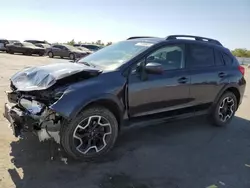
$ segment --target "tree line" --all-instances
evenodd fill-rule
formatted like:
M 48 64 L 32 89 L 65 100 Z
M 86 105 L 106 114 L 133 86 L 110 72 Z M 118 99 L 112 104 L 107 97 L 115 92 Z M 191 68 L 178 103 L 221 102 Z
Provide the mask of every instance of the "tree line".
M 250 58 L 250 50 L 248 50 L 244 48 L 238 48 L 236 49 L 231 51 L 234 56 L 239 57 L 245 57 Z
M 76 42 L 73 38 L 72 40 L 67 42 L 66 44 L 70 45 L 79 44 L 94 44 L 103 46 L 107 46 L 112 44 L 112 42 L 107 42 L 106 44 L 100 40 L 98 40 L 95 42 L 82 42 L 80 41 Z

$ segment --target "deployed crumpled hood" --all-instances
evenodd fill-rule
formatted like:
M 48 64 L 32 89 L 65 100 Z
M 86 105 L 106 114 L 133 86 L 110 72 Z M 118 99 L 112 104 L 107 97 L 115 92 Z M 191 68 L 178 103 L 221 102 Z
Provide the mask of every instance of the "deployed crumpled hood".
M 68 77 L 80 72 L 95 73 L 101 72 L 100 70 L 82 64 L 72 63 L 55 63 L 57 64 L 53 64 L 35 67 L 31 67 L 23 70 L 19 72 L 12 76 L 10 80 L 11 80 L 12 84 L 18 89 L 16 90 L 24 91 L 41 90 L 46 89 L 50 87 L 56 83 L 56 81 L 66 77 Z

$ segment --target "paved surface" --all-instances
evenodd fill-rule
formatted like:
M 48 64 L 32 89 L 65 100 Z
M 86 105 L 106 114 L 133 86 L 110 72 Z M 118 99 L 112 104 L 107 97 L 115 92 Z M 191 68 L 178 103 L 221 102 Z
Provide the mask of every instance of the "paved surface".
M 22 140 L 18 140 L 13 137 L 6 121 L 2 116 L 0 118 L 0 188 L 7 188 L 13 187 L 22 188 L 86 188 L 193 188 L 203 188 L 213 185 L 223 188 L 250 188 L 250 144 L 250 114 L 249 110 L 250 102 L 250 89 L 248 86 L 243 102 L 231 124 L 225 128 L 217 128 L 209 125 L 205 118 L 201 117 L 197 119 L 187 119 L 173 123 L 169 123 L 138 128 L 134 127 L 124 131 L 119 138 L 114 150 L 101 160 L 94 163 L 90 163 L 75 161 L 68 159 L 67 165 L 61 160 L 62 152 L 56 152 L 54 161 L 50 161 L 50 156 L 49 143 L 39 143 L 36 137 L 31 135 Z M 3 104 L 6 99 L 3 91 L 8 89 L 9 84 L 8 80 L 11 75 L 24 67 L 67 60 L 60 60 L 50 59 L 46 57 L 33 57 L 0 53 L 0 103 Z M 250 78 L 250 70 L 245 77 Z M 0 113 L 2 114 L 4 108 L 0 108 Z

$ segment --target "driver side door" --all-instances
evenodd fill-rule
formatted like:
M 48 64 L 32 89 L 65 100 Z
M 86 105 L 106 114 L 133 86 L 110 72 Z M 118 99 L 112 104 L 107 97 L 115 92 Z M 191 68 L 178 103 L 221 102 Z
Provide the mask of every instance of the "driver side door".
M 190 77 L 185 67 L 185 45 L 168 45 L 161 47 L 147 55 L 142 61 L 138 62 L 136 66 L 132 70 L 128 78 L 128 103 L 129 113 L 130 117 L 135 117 L 159 113 L 184 108 L 188 106 L 190 101 L 189 97 L 190 81 Z M 152 64 L 152 63 L 161 65 L 162 71 L 161 73 L 147 73 L 147 64 Z M 140 75 L 145 73 L 144 78 Z M 137 71 L 140 66 L 139 70 L 145 70 L 143 71 Z

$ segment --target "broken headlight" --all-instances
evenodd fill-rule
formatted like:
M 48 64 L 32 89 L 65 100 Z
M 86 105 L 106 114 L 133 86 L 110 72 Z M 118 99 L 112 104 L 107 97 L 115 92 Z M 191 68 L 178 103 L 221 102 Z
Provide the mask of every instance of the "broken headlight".
M 30 100 L 25 98 L 21 98 L 19 101 L 19 105 L 23 108 L 30 112 L 30 113 L 36 115 L 34 114 L 38 114 L 43 111 L 44 106 L 43 104 L 35 100 L 30 99 L 32 100 Z

